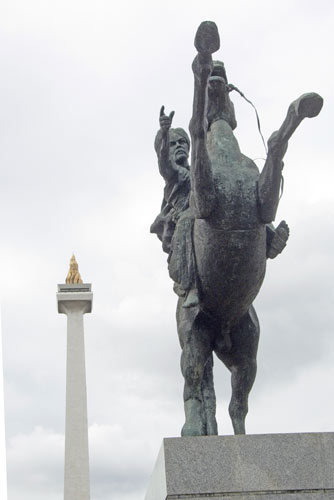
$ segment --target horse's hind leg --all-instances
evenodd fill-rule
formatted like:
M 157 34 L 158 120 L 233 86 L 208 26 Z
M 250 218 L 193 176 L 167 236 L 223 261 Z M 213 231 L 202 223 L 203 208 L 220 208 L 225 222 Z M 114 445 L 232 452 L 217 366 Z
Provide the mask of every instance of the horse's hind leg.
M 211 355 L 206 363 L 203 377 L 202 386 L 202 391 L 203 405 L 205 425 L 205 435 L 217 435 L 218 431 L 216 417 L 216 399 L 214 387 L 213 374 L 213 356 Z
M 178 331 L 180 343 L 182 348 L 181 363 L 181 368 L 184 379 L 184 395 L 185 423 L 182 429 L 181 436 L 207 435 L 207 414 L 208 406 L 203 400 L 209 396 L 208 390 L 203 390 L 206 384 L 207 378 L 211 374 L 207 371 L 206 366 L 212 353 L 211 341 L 209 336 L 201 324 L 198 313 L 194 308 L 187 309 L 182 307 L 183 300 L 179 299 L 177 314 Z
M 256 359 L 259 335 L 259 323 L 253 306 L 251 306 L 249 312 L 245 315 L 237 326 L 230 331 L 232 346 L 228 353 L 215 349 L 216 354 L 225 364 L 231 372 L 232 395 L 229 407 L 229 412 L 235 434 L 245 434 L 245 420 L 248 410 L 248 397 L 254 382 L 257 368 Z

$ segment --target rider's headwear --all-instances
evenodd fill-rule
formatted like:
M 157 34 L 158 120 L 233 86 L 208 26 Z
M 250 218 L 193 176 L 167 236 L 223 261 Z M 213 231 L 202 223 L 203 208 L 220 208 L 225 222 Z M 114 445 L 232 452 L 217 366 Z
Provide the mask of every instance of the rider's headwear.
M 189 148 L 190 148 L 190 140 L 188 135 L 186 131 L 182 128 L 174 128 L 169 130 L 171 131 L 171 132 L 179 135 L 185 139 L 187 143 Z
M 189 148 L 190 148 L 190 140 L 188 135 L 186 131 L 182 128 L 171 128 L 169 133 L 175 133 L 179 135 L 185 139 L 187 143 Z M 154 143 L 154 147 L 156 152 L 158 153 L 160 149 L 162 137 L 161 134 L 161 130 L 159 130 L 156 135 Z

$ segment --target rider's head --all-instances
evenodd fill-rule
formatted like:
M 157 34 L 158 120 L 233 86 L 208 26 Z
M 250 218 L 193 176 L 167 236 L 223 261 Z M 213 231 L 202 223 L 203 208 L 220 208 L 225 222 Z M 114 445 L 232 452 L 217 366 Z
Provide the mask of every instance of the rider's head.
M 188 162 L 190 143 L 189 138 L 187 134 L 184 129 L 180 128 L 170 129 L 169 134 L 169 153 L 170 159 L 175 161 L 175 163 L 182 165 L 186 165 Z
M 213 61 L 213 70 L 209 79 L 208 92 L 208 106 L 207 117 L 209 126 L 210 128 L 211 123 L 219 119 L 224 119 L 230 125 L 232 129 L 235 129 L 237 125 L 233 104 L 229 97 L 228 82 L 224 65 L 222 61 Z
M 188 161 L 190 146 L 190 141 L 188 135 L 184 129 L 180 128 L 171 128 L 169 131 L 169 154 L 170 160 L 180 165 L 184 166 L 188 166 Z M 158 154 L 161 146 L 161 132 L 159 131 L 155 139 L 154 147 Z

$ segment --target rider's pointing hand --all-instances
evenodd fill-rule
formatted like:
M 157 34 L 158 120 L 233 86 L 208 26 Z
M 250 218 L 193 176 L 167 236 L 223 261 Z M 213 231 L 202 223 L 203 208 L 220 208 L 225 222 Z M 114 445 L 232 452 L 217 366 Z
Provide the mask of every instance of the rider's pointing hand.
M 163 131 L 167 131 L 170 129 L 175 112 L 173 111 L 168 115 L 170 116 L 165 115 L 164 110 L 164 106 L 162 106 L 160 110 L 160 114 L 159 119 L 160 126 Z

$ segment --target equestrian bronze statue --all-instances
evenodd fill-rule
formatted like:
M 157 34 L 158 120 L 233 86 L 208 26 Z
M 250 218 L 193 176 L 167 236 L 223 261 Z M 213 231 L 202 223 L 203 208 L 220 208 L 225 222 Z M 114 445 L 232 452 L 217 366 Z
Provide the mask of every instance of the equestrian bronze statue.
M 160 112 L 160 127 L 155 140 L 159 169 L 165 181 L 164 193 L 161 211 L 151 226 L 151 232 L 157 234 L 168 257 L 168 267 L 178 298 L 176 317 L 179 338 L 182 350 L 181 367 L 184 378 L 184 397 L 185 423 L 182 429 L 182 436 L 214 435 L 218 432 L 215 414 L 216 404 L 212 373 L 214 352 L 231 372 L 232 394 L 229 410 L 235 434 L 245 434 L 245 419 L 248 409 L 248 396 L 256 377 L 256 358 L 259 336 L 259 322 L 252 304 L 260 289 L 265 275 L 267 258 L 274 258 L 284 249 L 290 230 L 284 220 L 275 229 L 273 225 L 279 201 L 284 156 L 291 136 L 303 119 L 317 116 L 323 105 L 323 99 L 316 93 L 305 93 L 291 104 L 283 125 L 269 137 L 267 157 L 261 173 L 253 161 L 241 153 L 233 131 L 237 125 L 230 93 L 235 87 L 228 84 L 224 63 L 212 60 L 212 54 L 218 50 L 220 45 L 218 30 L 213 22 L 206 21 L 199 26 L 195 39 L 196 56 L 192 65 L 194 80 L 193 112 L 189 127 L 191 141 L 184 129 L 171 127 L 174 113 L 166 114 L 163 106 Z M 188 162 L 191 145 L 191 158 Z

